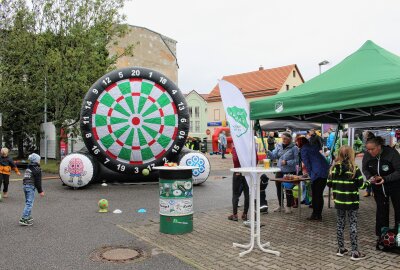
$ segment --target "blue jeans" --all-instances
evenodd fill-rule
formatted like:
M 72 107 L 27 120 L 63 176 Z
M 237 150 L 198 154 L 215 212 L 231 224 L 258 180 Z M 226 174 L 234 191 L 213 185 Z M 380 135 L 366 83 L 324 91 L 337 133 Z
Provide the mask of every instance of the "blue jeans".
M 25 195 L 25 207 L 23 211 L 22 218 L 28 219 L 27 218 L 31 217 L 31 211 L 33 206 L 35 195 L 35 191 L 36 189 L 34 185 L 26 184 L 28 185 L 23 185 L 23 187 Z

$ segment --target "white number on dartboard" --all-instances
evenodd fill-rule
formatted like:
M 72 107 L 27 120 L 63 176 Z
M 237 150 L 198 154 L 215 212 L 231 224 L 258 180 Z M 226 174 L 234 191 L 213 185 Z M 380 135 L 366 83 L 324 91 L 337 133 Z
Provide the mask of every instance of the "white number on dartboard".
M 107 84 L 111 83 L 111 81 L 109 77 L 106 77 L 102 82 L 104 83 L 102 84 L 109 85 Z
M 179 134 L 178 138 L 179 137 L 181 139 L 183 139 L 186 133 L 184 132 L 186 131 L 180 131 Z
M 175 144 L 172 150 L 173 153 L 177 153 L 177 152 L 180 148 L 180 146 L 176 145 Z
M 125 166 L 120 164 L 118 164 L 117 167 L 118 170 L 121 171 L 125 171 Z
M 140 70 L 132 70 L 131 76 L 140 76 Z
M 93 153 L 97 155 L 98 153 L 99 155 L 100 149 L 96 148 L 98 147 L 94 145 L 92 149 Z
M 81 118 L 83 118 L 83 122 L 82 120 L 83 124 L 89 124 L 89 120 L 88 122 L 89 118 L 88 116 L 85 116 Z

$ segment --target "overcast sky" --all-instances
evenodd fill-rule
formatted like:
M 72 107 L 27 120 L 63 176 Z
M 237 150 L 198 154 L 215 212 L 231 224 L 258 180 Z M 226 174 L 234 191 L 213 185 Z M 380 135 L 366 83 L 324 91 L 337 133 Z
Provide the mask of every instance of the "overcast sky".
M 293 64 L 297 64 L 306 81 L 318 75 L 319 71 L 318 63 L 327 59 L 331 64 L 322 67 L 323 71 L 337 64 L 360 47 L 366 40 L 370 39 L 380 46 L 400 56 L 400 0 L 394 0 L 273 0 L 198 0 L 133 0 L 126 4 L 124 11 L 129 24 L 145 27 L 169 37 L 177 41 L 177 54 L 179 67 L 178 86 L 185 94 L 193 89 L 201 93 L 209 93 L 222 76 L 254 71 L 262 65 L 265 69 Z

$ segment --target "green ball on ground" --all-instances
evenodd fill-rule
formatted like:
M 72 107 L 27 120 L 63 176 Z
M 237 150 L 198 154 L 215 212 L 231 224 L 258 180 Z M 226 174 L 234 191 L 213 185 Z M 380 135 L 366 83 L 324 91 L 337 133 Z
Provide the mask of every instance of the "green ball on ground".
M 99 199 L 98 205 L 100 209 L 99 212 L 107 212 L 108 210 L 108 201 L 105 199 L 101 199 L 100 201 Z

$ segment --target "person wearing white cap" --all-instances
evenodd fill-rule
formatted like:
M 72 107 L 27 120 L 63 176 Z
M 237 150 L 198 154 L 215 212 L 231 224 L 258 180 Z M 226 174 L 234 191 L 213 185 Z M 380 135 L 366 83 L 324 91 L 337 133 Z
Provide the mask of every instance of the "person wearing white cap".
M 28 159 L 30 162 L 25 172 L 23 180 L 23 187 L 25 195 L 25 206 L 23 211 L 22 216 L 19 221 L 19 225 L 28 226 L 33 225 L 33 219 L 31 215 L 31 211 L 33 206 L 35 195 L 36 188 L 38 192 L 41 197 L 45 196 L 41 186 L 42 174 L 40 164 L 41 157 L 37 154 L 33 153 L 34 154 L 29 155 Z

